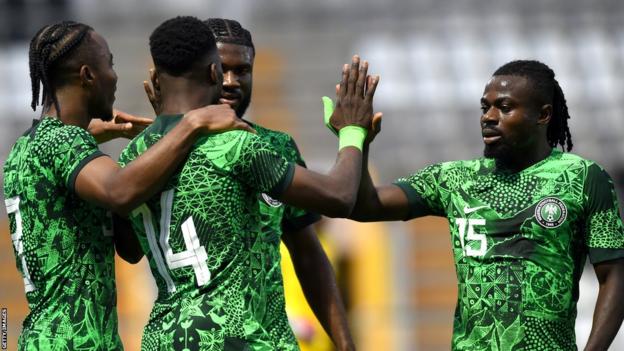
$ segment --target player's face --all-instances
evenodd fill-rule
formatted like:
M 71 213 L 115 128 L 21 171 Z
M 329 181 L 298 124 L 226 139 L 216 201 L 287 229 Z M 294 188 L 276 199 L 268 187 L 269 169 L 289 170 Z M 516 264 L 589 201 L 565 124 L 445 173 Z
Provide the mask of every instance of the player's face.
M 97 33 L 92 31 L 90 34 L 93 41 L 94 57 L 91 67 L 95 82 L 91 96 L 90 111 L 93 117 L 99 118 L 105 121 L 110 121 L 113 117 L 113 104 L 115 100 L 115 95 L 117 79 L 117 75 L 113 68 L 113 58 L 106 41 L 102 36 Z
M 242 45 L 218 42 L 217 46 L 221 62 L 223 73 L 223 87 L 220 100 L 220 103 L 229 104 L 235 111 L 239 118 L 243 116 L 250 103 L 252 90 L 252 80 L 254 53 L 252 48 Z
M 495 76 L 487 83 L 481 101 L 482 115 L 480 121 L 483 139 L 485 144 L 484 155 L 486 157 L 513 161 L 514 157 L 522 157 L 523 153 L 531 152 L 541 136 L 538 132 L 538 125 L 537 120 L 539 113 L 536 109 L 531 89 L 531 84 L 525 77 L 505 75 L 501 76 Z

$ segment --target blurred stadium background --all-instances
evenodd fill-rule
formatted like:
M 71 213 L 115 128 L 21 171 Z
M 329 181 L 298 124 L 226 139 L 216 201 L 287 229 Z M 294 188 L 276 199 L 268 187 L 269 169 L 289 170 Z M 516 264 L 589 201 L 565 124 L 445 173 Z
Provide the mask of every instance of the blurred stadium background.
M 248 117 L 266 126 L 292 133 L 312 170 L 328 170 L 336 151 L 334 138 L 322 128 L 320 95 L 332 95 L 342 65 L 356 52 L 371 62 L 371 71 L 382 76 L 376 99 L 376 109 L 385 113 L 384 129 L 373 146 L 372 162 L 383 183 L 410 173 L 430 163 L 479 156 L 482 149 L 478 124 L 480 98 L 484 84 L 499 65 L 516 58 L 536 58 L 553 67 L 568 99 L 575 152 L 599 162 L 611 173 L 621 191 L 624 180 L 624 168 L 621 158 L 624 153 L 624 3 L 620 1 L 543 0 L 388 0 L 384 1 L 362 0 L 239 0 L 217 1 L 187 0 L 0 0 L 0 159 L 3 163 L 12 143 L 37 115 L 29 109 L 31 95 L 27 55 L 29 39 L 40 26 L 61 19 L 74 19 L 91 25 L 108 40 L 119 77 L 116 107 L 135 114 L 153 115 L 141 85 L 151 65 L 147 42 L 148 35 L 162 20 L 178 15 L 234 18 L 251 30 L 257 50 L 253 101 Z M 339 275 L 353 331 L 359 350 L 449 350 L 456 288 L 446 220 L 426 218 L 404 223 L 362 225 L 343 220 L 327 220 L 320 229 Z M 117 265 L 120 329 L 127 350 L 139 350 L 140 334 L 154 299 L 154 286 L 145 260 L 134 267 L 121 262 Z M 0 307 L 8 308 L 8 348 L 13 350 L 27 309 L 23 287 L 15 266 L 4 209 L 1 205 L 0 262 Z M 578 345 L 583 346 L 589 333 L 597 285 L 590 266 L 582 278 L 577 329 Z M 289 292 L 290 311 L 307 350 L 328 350 L 327 346 L 306 323 L 296 293 Z M 112 142 L 102 146 L 115 158 L 126 142 Z M 624 332 L 620 333 L 611 349 L 624 350 Z

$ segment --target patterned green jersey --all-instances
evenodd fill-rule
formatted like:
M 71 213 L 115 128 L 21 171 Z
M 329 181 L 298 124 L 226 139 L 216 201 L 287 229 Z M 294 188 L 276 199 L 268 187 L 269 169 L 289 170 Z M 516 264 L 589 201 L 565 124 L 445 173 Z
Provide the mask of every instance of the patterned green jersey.
M 116 298 L 114 274 L 114 249 L 112 233 L 105 211 L 80 199 L 74 192 L 75 179 L 82 167 L 95 158 L 103 155 L 99 150 L 93 137 L 82 128 L 66 125 L 54 118 L 47 117 L 39 121 L 16 141 L 4 166 L 4 193 L 17 266 L 24 278 L 25 288 L 30 311 L 23 324 L 23 330 L 18 342 L 20 350 L 118 350 L 122 347 L 117 331 Z
M 446 216 L 449 220 L 458 284 L 458 296 L 452 345 L 454 350 L 576 350 L 574 329 L 579 281 L 587 254 L 593 263 L 624 257 L 624 235 L 613 185 L 607 173 L 594 163 L 574 155 L 554 150 L 549 157 L 518 173 L 506 173 L 496 170 L 493 159 L 449 162 L 430 166 L 407 178 L 399 179 L 396 184 L 406 192 L 410 205 L 410 218 L 426 215 Z
M 276 309 L 268 304 L 273 290 L 267 287 L 267 271 L 280 262 L 267 262 L 272 244 L 261 232 L 258 193 L 264 193 L 277 198 L 291 182 L 295 165 L 289 162 L 264 140 L 256 135 L 241 130 L 201 137 L 192 150 L 186 162 L 172 177 L 165 186 L 163 192 L 133 211 L 130 219 L 149 262 L 158 287 L 159 293 L 143 335 L 142 346 L 143 350 L 264 350 L 297 349 L 295 338 L 275 339 L 263 324 Z M 154 123 L 130 143 L 120 157 L 120 164 L 126 164 L 148 149 L 179 122 L 182 116 L 158 116 Z M 288 329 L 278 332 L 283 335 L 292 332 Z
M 263 193 L 258 195 L 261 217 L 262 233 L 263 239 L 267 244 L 264 253 L 266 257 L 264 261 L 267 266 L 265 270 L 266 274 L 266 283 L 263 289 L 268 289 L 267 296 L 267 306 L 270 310 L 265 316 L 262 324 L 269 332 L 276 345 L 283 344 L 293 344 L 293 335 L 288 323 L 285 307 L 284 289 L 281 266 L 280 241 L 283 229 L 293 231 L 301 229 L 319 220 L 320 216 L 316 214 L 284 204 Z M 268 129 L 252 123 L 259 136 L 275 148 L 275 150 L 289 161 L 305 167 L 305 163 L 292 137 L 285 133 Z

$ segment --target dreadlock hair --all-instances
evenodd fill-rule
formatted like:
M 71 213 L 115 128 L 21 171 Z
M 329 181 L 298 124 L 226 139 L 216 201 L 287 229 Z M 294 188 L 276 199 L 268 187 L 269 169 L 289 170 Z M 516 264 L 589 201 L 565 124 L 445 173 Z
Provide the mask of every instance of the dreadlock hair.
M 29 53 L 29 64 L 32 89 L 32 95 L 31 106 L 34 111 L 39 103 L 39 96 L 41 91 L 41 105 L 43 106 L 52 102 L 60 114 L 59 104 L 56 96 L 57 80 L 58 71 L 62 70 L 63 63 L 68 59 L 71 52 L 80 45 L 86 35 L 92 28 L 87 25 L 71 21 L 64 21 L 45 26 L 38 31 L 30 42 Z M 42 84 L 44 90 L 40 90 Z
M 235 20 L 218 18 L 210 18 L 204 22 L 207 24 L 214 35 L 217 42 L 235 44 L 250 47 L 255 54 L 255 49 L 250 32 L 247 29 L 243 28 L 239 22 Z
M 495 71 L 494 76 L 507 75 L 524 77 L 531 81 L 534 87 L 536 94 L 544 99 L 544 103 L 551 103 L 553 108 L 553 114 L 547 129 L 547 139 L 550 146 L 556 148 L 559 144 L 565 151 L 571 151 L 573 146 L 572 139 L 568 124 L 569 115 L 565 97 L 552 69 L 545 64 L 541 62 L 533 60 L 517 60 L 508 63 L 502 66 Z
M 216 43 L 213 35 L 207 25 L 197 18 L 190 16 L 180 16 L 168 20 L 164 22 L 155 29 L 150 36 L 150 50 L 155 66 L 159 69 L 174 76 L 180 76 L 188 71 L 192 68 L 193 64 L 206 55 L 210 54 L 216 57 L 217 53 Z

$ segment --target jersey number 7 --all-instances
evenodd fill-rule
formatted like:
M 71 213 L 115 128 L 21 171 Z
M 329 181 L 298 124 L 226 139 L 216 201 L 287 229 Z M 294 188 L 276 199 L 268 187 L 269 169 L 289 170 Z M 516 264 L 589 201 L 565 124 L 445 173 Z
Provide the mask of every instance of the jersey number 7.
M 195 274 L 198 286 L 203 286 L 209 282 L 211 275 L 210 271 L 207 265 L 207 253 L 204 246 L 200 245 L 199 239 L 197 235 L 192 216 L 188 217 L 181 226 L 181 229 L 184 240 L 186 250 L 174 254 L 169 242 L 170 234 L 171 212 L 175 190 L 171 189 L 162 193 L 160 201 L 161 208 L 160 227 L 160 232 L 157 238 L 153 222 L 153 217 L 149 208 L 144 204 L 133 211 L 132 216 L 141 215 L 147 238 L 150 250 L 151 251 L 159 273 L 165 281 L 167 285 L 167 289 L 169 293 L 175 292 L 176 288 L 172 278 L 167 269 L 172 270 L 188 266 L 192 266 Z
M 19 209 L 20 199 L 19 197 L 14 197 L 5 200 L 5 203 L 7 214 L 14 214 L 15 224 L 16 228 L 15 233 L 11 233 L 11 237 L 16 253 L 17 258 L 21 261 L 23 278 L 26 292 L 30 292 L 35 290 L 35 286 L 32 282 L 26 263 L 26 259 L 24 253 L 22 237 L 23 231 L 21 214 Z

